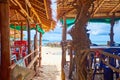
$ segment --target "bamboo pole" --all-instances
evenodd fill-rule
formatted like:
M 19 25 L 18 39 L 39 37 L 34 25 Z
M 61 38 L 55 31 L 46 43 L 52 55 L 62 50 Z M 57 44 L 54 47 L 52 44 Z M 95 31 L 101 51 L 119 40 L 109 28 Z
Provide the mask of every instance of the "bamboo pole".
M 42 58 L 41 54 L 42 56 L 42 33 L 40 33 L 39 36 L 39 53 L 40 51 L 39 58 L 39 67 L 41 67 L 41 62 Z
M 9 20 L 9 1 L 7 0 L 0 0 L 0 23 L 1 29 L 0 27 L 1 33 L 1 72 L 3 73 L 0 73 L 0 80 L 10 80 L 10 68 L 9 70 L 10 62 L 10 35 Z
M 23 25 L 21 21 L 21 42 L 23 39 Z
M 66 37 L 66 17 L 64 15 L 63 20 L 64 18 L 64 24 L 62 30 L 62 59 L 61 63 L 62 61 L 61 66 L 61 72 L 62 80 L 65 80 L 64 65 L 66 64 L 66 51 L 65 47 Z

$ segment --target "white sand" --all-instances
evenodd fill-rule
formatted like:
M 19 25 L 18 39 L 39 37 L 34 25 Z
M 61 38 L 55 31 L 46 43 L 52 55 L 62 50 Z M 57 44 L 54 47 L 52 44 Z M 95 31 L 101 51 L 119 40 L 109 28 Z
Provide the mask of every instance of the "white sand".
M 54 48 L 50 47 L 43 47 L 42 50 L 42 68 L 40 68 L 37 70 L 38 72 L 37 76 L 32 80 L 61 80 L 61 72 L 60 74 L 61 70 L 61 48 L 57 48 L 53 47 Z

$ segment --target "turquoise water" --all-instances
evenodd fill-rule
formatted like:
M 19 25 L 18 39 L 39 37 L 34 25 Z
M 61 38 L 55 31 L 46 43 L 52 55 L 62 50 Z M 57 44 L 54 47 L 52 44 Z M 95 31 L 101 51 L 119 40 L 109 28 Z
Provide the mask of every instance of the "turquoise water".
M 107 42 L 105 41 L 92 41 L 93 44 L 102 45 L 107 45 Z M 43 39 L 42 44 L 43 46 L 47 44 L 48 43 L 60 42 L 59 43 L 62 41 L 55 41 L 57 40 L 53 41 L 44 41 Z M 116 44 L 120 44 L 120 42 L 116 42 Z

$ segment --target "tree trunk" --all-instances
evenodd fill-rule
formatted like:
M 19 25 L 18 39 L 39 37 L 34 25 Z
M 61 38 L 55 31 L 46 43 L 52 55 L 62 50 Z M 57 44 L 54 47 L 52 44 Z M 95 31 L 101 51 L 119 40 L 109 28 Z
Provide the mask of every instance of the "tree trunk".
M 74 48 L 75 50 L 75 55 L 76 53 L 75 57 L 76 69 L 76 80 L 87 80 L 87 64 L 86 66 L 87 59 L 86 61 L 87 55 L 85 56 L 85 53 L 82 53 L 81 50 L 89 49 L 90 48 L 89 43 L 90 45 L 90 41 L 87 35 L 86 30 L 86 25 L 88 21 L 88 20 L 90 17 L 88 9 L 90 8 L 91 4 L 92 3 L 88 3 L 88 4 L 83 5 L 80 11 L 80 13 L 76 21 L 75 25 L 71 30 L 70 35 L 72 36 Z M 81 61 L 83 58 L 83 62 Z M 85 57 L 83 57 L 84 55 Z
M 83 58 L 84 53 L 81 53 L 80 50 L 88 49 L 89 47 L 89 40 L 87 36 L 86 31 L 84 27 L 79 28 L 81 29 L 77 28 L 79 29 L 74 29 L 74 33 L 76 33 L 71 37 L 73 38 L 73 42 L 75 50 L 76 55 L 75 58 L 76 65 L 77 75 L 77 80 L 87 80 L 87 76 L 86 63 L 86 57 L 88 56 L 85 57 L 82 63 L 81 62 L 80 60 Z M 75 26 L 79 26 L 79 27 L 81 26 L 77 25 Z M 82 64 L 83 63 L 85 64 Z

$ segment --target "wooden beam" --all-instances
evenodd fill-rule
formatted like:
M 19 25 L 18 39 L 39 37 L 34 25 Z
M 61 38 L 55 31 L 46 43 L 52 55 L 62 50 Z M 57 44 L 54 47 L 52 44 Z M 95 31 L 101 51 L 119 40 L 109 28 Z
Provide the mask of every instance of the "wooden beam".
M 92 17 L 90 18 L 111 18 L 112 16 L 113 15 L 103 14 L 97 14 Z M 120 14 L 115 13 L 115 17 L 118 18 L 120 17 Z
M 40 18 L 39 18 L 38 14 L 32 6 L 30 2 L 28 1 L 30 0 L 25 0 L 26 3 L 31 10 L 34 14 L 38 20 L 40 24 L 41 23 L 42 23 Z
M 46 12 L 46 15 L 49 20 L 50 18 L 48 8 L 49 5 L 47 3 L 48 0 L 44 0 L 44 4 Z
M 120 5 L 120 3 L 114 7 L 110 12 L 109 14 L 113 13 Z
M 21 9 L 17 6 L 10 6 L 10 9 L 13 10 L 18 10 Z
M 72 7 L 68 7 L 70 8 L 66 7 L 58 7 L 58 11 L 67 11 L 71 9 L 75 9 Z
M 28 17 L 31 22 L 34 22 L 32 18 L 30 17 L 26 11 L 18 1 L 19 0 L 14 0 L 18 6 L 19 6 L 21 10 L 19 11 L 22 13 L 26 16 Z M 13 4 L 14 4 L 14 3 L 13 2 Z
M 44 5 L 44 3 L 43 3 L 38 0 L 34 0 L 41 5 L 45 6 Z
M 20 15 L 26 19 L 28 17 L 25 15 L 24 14 L 21 10 L 17 10 L 17 13 L 18 11 Z M 31 19 L 32 19 L 32 18 L 31 17 Z
M 98 6 L 96 8 L 93 14 L 92 13 L 92 17 L 99 9 L 103 4 L 105 0 L 102 0 Z
M 43 19 L 42 23 L 45 25 L 46 25 L 50 26 L 51 22 L 50 23 L 48 20 L 44 21 Z M 47 23 L 46 21 L 47 21 L 48 21 Z
M 38 11 L 39 16 L 45 17 L 47 19 L 46 15 L 44 14 L 47 14 L 40 11 L 41 10 L 36 9 L 37 13 Z
M 10 34 L 9 19 L 9 0 L 1 0 L 0 3 L 0 24 L 1 28 L 0 26 L 1 36 L 1 67 L 0 80 L 10 80 L 10 68 L 9 70 L 10 62 Z
M 10 17 L 10 19 L 15 18 L 18 13 L 16 13 Z
M 40 9 L 38 10 L 42 10 L 45 11 L 45 8 L 41 7 L 38 5 L 36 5 L 33 1 L 31 4 L 36 7 Z
M 10 0 L 16 7 L 17 5 L 13 0 Z
M 26 22 L 26 20 L 10 20 L 11 24 L 13 22 Z

